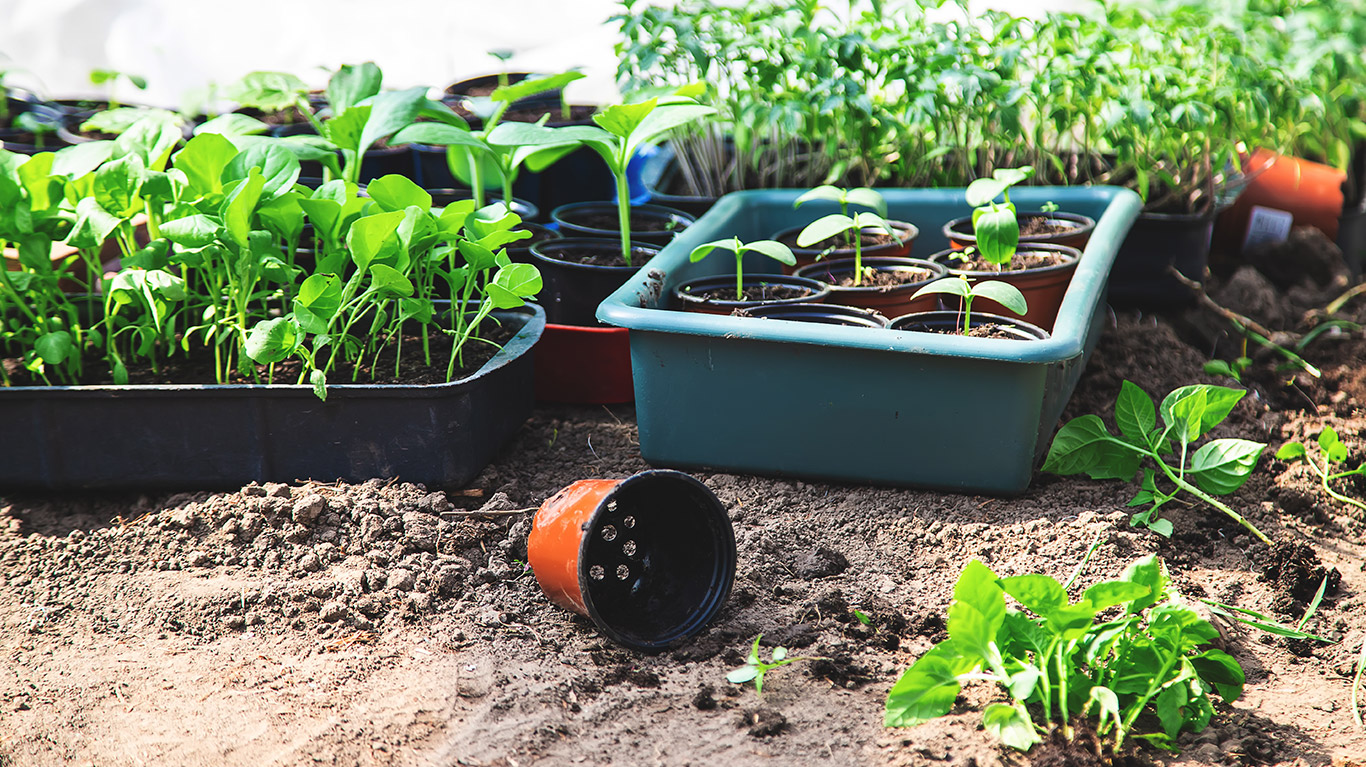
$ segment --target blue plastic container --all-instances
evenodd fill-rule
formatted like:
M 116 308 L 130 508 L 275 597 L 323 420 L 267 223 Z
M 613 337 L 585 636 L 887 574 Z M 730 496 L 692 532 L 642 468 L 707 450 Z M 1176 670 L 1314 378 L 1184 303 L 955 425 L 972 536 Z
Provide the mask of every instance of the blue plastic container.
M 999 340 L 665 311 L 673 287 L 684 280 L 732 271 L 733 260 L 713 257 L 691 264 L 688 255 L 698 244 L 733 236 L 754 241 L 836 210 L 833 205 L 791 209 L 800 189 L 730 193 L 598 307 L 599 320 L 629 329 L 641 454 L 651 465 L 1004 494 L 1025 491 L 1090 353 L 1101 335 L 1107 279 L 1117 252 L 1142 205 L 1136 193 L 1113 187 L 1037 187 L 1012 190 L 1012 201 L 1027 209 L 1049 202 L 1099 221 L 1061 306 L 1051 339 L 1035 341 Z M 944 222 L 969 213 L 962 188 L 929 190 L 885 189 L 890 217 L 918 225 L 926 253 L 947 247 L 939 230 Z M 776 263 L 757 257 L 745 264 L 746 273 L 776 272 Z

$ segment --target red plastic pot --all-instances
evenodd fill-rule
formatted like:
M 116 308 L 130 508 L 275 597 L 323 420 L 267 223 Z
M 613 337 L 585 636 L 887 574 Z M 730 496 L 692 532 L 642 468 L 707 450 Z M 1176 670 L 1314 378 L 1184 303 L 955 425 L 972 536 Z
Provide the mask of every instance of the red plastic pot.
M 537 401 L 585 404 L 607 404 L 631 402 L 634 398 L 628 330 L 622 328 L 584 327 L 548 323 L 540 341 L 535 348 L 535 388 Z
M 528 540 L 528 560 L 544 593 L 555 604 L 592 619 L 606 637 L 627 647 L 643 651 L 658 651 L 679 643 L 701 631 L 712 620 L 727 598 L 736 572 L 736 543 L 726 509 L 707 487 L 689 475 L 671 470 L 648 470 L 622 480 L 579 480 L 550 498 L 538 509 Z
M 1233 205 L 1218 216 L 1214 235 L 1223 250 L 1233 255 L 1240 254 L 1253 222 L 1254 207 L 1269 209 L 1274 212 L 1288 212 L 1293 216 L 1292 226 L 1314 226 L 1331 239 L 1336 238 L 1344 206 L 1343 184 L 1347 179 L 1346 173 L 1330 166 L 1294 157 L 1279 155 L 1264 149 L 1259 149 L 1245 162 L 1251 179 Z

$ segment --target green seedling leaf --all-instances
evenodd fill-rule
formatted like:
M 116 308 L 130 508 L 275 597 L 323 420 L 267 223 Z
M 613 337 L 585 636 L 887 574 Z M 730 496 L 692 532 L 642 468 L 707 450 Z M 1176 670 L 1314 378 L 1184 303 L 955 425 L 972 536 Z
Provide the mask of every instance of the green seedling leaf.
M 995 264 L 1008 264 L 1015 253 L 1018 243 L 1019 230 L 1014 211 L 1003 209 L 982 213 L 975 223 L 975 232 L 978 252 L 986 260 Z
M 314 274 L 304 280 L 300 286 L 294 301 L 294 314 L 303 330 L 311 334 L 322 334 L 328 332 L 328 323 L 339 312 L 343 298 L 342 278 L 334 274 Z
M 72 336 L 67 330 L 46 333 L 39 337 L 34 345 L 34 350 L 45 364 L 55 366 L 61 365 L 68 359 L 74 356 L 77 350 Z
M 489 151 L 486 143 L 473 135 L 467 127 L 438 123 L 419 122 L 409 125 L 396 133 L 392 140 L 395 145 L 413 143 L 441 146 L 459 146 L 484 152 Z
M 1330 461 L 1339 462 L 1346 460 L 1347 456 L 1346 446 L 1341 443 L 1335 430 L 1330 426 L 1325 426 L 1321 432 L 1317 440 L 1321 449 L 1328 457 Z
M 1260 443 L 1239 439 L 1219 439 L 1206 443 L 1192 455 L 1188 474 L 1201 489 L 1219 495 L 1229 494 L 1243 485 L 1251 474 L 1265 445 Z
M 579 72 L 572 71 L 563 73 L 540 77 L 529 77 L 521 81 L 496 88 L 490 95 L 491 100 L 511 103 L 523 98 L 551 91 L 560 90 L 572 82 L 582 79 L 585 75 Z
M 978 560 L 973 560 L 965 568 L 955 586 L 954 601 L 949 608 L 947 626 L 948 634 L 962 652 L 973 652 L 984 662 L 990 662 L 998 655 L 994 641 L 1005 619 L 1006 609 L 1003 590 L 994 573 Z
M 1223 421 L 1246 392 L 1242 390 L 1210 385 L 1194 385 L 1181 387 L 1171 392 L 1163 401 L 1159 410 L 1163 423 L 1174 428 L 1178 438 L 1188 443 L 1198 439 L 1219 423 Z
M 845 200 L 843 189 L 830 185 L 822 185 L 811 189 L 801 195 L 795 200 L 793 205 L 794 209 L 808 202 L 819 200 L 836 202 L 843 204 Z
M 248 177 L 237 185 L 228 196 L 223 207 L 223 217 L 225 226 L 232 240 L 242 249 L 248 249 L 250 244 L 250 235 L 252 231 L 251 220 L 257 205 L 260 201 L 265 182 L 258 168 L 252 167 Z
M 392 256 L 399 247 L 397 229 L 406 214 L 402 211 L 393 211 L 361 217 L 353 223 L 347 235 L 347 244 L 354 262 L 363 272 L 374 261 Z
M 385 211 L 401 211 L 412 205 L 424 211 L 429 211 L 432 207 L 432 196 L 406 176 L 390 174 L 367 183 L 366 193 Z
M 535 296 L 542 289 L 542 277 L 536 267 L 529 264 L 514 263 L 501 267 L 487 288 L 487 293 L 497 309 L 509 309 L 524 305 L 524 299 Z
M 981 178 L 970 183 L 965 192 L 967 203 L 975 208 L 990 204 L 1006 190 L 1009 185 L 996 178 Z
M 303 332 L 299 325 L 291 317 L 278 317 L 257 323 L 248 333 L 245 342 L 245 351 L 250 358 L 260 364 L 273 364 L 284 360 L 296 352 L 302 344 Z
M 1028 714 L 1020 704 L 992 703 L 983 712 L 983 722 L 985 729 L 1007 746 L 1025 752 L 1041 740 Z
M 66 242 L 73 247 L 84 249 L 99 249 L 120 224 L 122 219 L 109 213 L 92 197 L 83 197 L 76 205 L 76 221 Z
M 328 101 L 335 115 L 339 117 L 355 106 L 379 93 L 382 81 L 382 73 L 379 67 L 371 61 L 358 65 L 344 65 L 330 78 L 326 93 Z
M 232 160 L 238 153 L 236 146 L 224 136 L 213 133 L 204 133 L 189 140 L 183 149 L 174 156 L 174 167 L 184 173 L 187 179 L 190 193 L 194 197 L 201 198 L 221 192 L 224 171 Z
M 128 218 L 141 211 L 143 206 L 139 193 L 146 166 L 142 158 L 137 155 L 127 155 L 104 164 L 95 172 L 94 194 L 96 200 L 104 210 L 120 218 Z
M 55 153 L 51 172 L 56 175 L 64 176 L 70 179 L 80 178 L 92 172 L 112 156 L 114 145 L 112 141 L 92 141 L 72 146 L 62 148 Z
M 1192 658 L 1190 662 L 1202 680 L 1213 685 L 1225 702 L 1233 702 L 1241 696 L 1245 682 L 1245 674 L 1236 660 L 1225 652 L 1217 649 L 1209 649 Z
M 964 653 L 956 641 L 950 638 L 930 649 L 905 671 L 889 691 L 884 714 L 884 725 L 890 727 L 905 727 L 914 726 L 948 714 L 961 690 L 959 676 L 970 672 L 982 662 L 980 657 L 973 652 Z
M 1283 460 L 1292 460 L 1305 457 L 1307 453 L 1305 446 L 1299 442 L 1290 442 L 1283 445 L 1275 454 L 1275 458 Z
M 299 160 L 291 152 L 274 142 L 261 142 L 252 144 L 229 161 L 222 171 L 221 179 L 224 186 L 241 179 L 247 179 L 255 170 L 262 178 L 261 199 L 268 200 L 291 191 L 301 172 Z
M 849 231 L 855 227 L 854 219 L 842 214 L 829 214 L 810 223 L 798 234 L 797 243 L 799 247 L 807 248 L 825 240 Z
M 884 218 L 888 215 L 886 202 L 882 195 L 873 189 L 864 187 L 849 190 L 842 200 L 849 205 L 857 205 L 871 209 L 877 215 Z
M 1122 604 L 1131 604 L 1152 595 L 1152 586 L 1125 580 L 1096 583 L 1084 592 L 1083 599 L 1097 612 Z
M 309 376 L 310 384 L 312 385 L 314 394 L 319 400 L 326 401 L 327 396 L 325 371 L 318 369 L 314 369 Z
M 626 139 L 656 107 L 657 99 L 651 99 L 647 101 L 635 104 L 623 104 L 611 105 L 593 116 L 594 122 L 608 133 L 621 139 Z
M 1088 414 L 1075 419 L 1063 426 L 1055 437 L 1043 466 L 1042 471 L 1064 475 L 1084 473 L 1094 479 L 1114 479 L 1131 480 L 1139 469 L 1143 455 L 1130 448 L 1116 442 L 1098 416 Z
M 1156 409 L 1150 396 L 1132 382 L 1124 380 L 1115 407 L 1115 419 L 1122 436 L 1131 444 L 1142 447 L 1150 447 L 1151 434 L 1156 425 Z
M 282 72 L 258 71 L 244 76 L 240 81 L 226 89 L 227 97 L 245 107 L 253 107 L 266 112 L 278 112 L 297 105 L 299 97 L 307 93 L 308 87 L 301 79 L 294 75 Z
M 1016 314 L 1023 316 L 1028 310 L 1026 299 L 1019 289 L 1009 283 L 998 281 L 984 281 L 973 286 L 972 291 L 975 295 L 995 301 Z
M 1138 613 L 1157 603 L 1166 593 L 1170 582 L 1165 568 L 1156 555 L 1149 555 L 1135 561 L 1128 566 L 1122 575 L 1122 579 L 1148 589 L 1148 596 L 1140 596 L 1128 603 L 1125 611 L 1129 614 Z
M 414 288 L 410 280 L 400 272 L 392 267 L 381 263 L 375 263 L 370 266 L 369 272 L 371 276 L 372 286 L 379 291 L 381 295 L 389 298 L 402 297 L 408 297 L 413 294 Z
M 385 92 L 373 97 L 371 104 L 371 110 L 361 132 L 357 152 L 362 154 L 381 139 L 392 135 L 404 127 L 413 123 L 426 99 L 426 87 L 415 87 L 406 90 Z

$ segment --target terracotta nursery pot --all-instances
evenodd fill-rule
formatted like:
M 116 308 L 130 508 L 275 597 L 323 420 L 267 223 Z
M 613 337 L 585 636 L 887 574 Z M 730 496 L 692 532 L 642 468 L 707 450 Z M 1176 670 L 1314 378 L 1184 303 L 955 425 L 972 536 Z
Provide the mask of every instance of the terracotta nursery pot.
M 906 315 L 892 321 L 890 326 L 891 330 L 902 330 L 918 332 L 930 332 L 942 334 L 961 334 L 963 317 L 960 311 L 932 311 Z M 1009 340 L 1041 340 L 1049 338 L 1050 334 L 1042 328 L 1019 319 L 976 311 L 976 303 L 987 303 L 980 300 L 974 302 L 974 308 L 970 320 L 970 327 L 975 328 L 991 324 L 997 325 L 1000 331 L 1009 336 Z
M 745 311 L 745 314 L 751 317 L 851 327 L 886 328 L 888 324 L 887 318 L 874 310 L 831 304 L 798 303 L 800 304 L 773 304 L 756 307 Z
M 912 302 L 911 296 L 926 284 L 947 275 L 947 269 L 942 264 L 921 259 L 882 257 L 864 257 L 861 262 L 865 269 L 870 268 L 878 272 L 912 273 L 915 277 L 912 281 L 888 286 L 846 286 L 839 284 L 854 275 L 855 261 L 849 258 L 818 262 L 798 269 L 797 275 L 819 281 L 829 286 L 831 292 L 828 303 L 872 309 L 891 319 L 909 313 L 938 309 L 938 296 L 924 296 Z
M 775 234 L 770 238 L 789 245 L 796 259 L 795 265 L 782 267 L 785 273 L 794 274 L 801 268 L 816 263 L 820 260 L 834 260 L 854 257 L 855 253 L 852 247 L 836 248 L 828 252 L 814 248 L 802 248 L 795 245 L 797 237 L 806 225 L 783 230 Z M 910 223 L 898 221 L 888 221 L 901 239 L 900 245 L 894 242 L 863 247 L 861 256 L 865 259 L 870 256 L 891 257 L 908 257 L 920 230 Z
M 1042 219 L 1057 226 L 1066 228 L 1056 232 L 1033 234 L 1021 234 L 1019 241 L 1020 246 L 1040 244 L 1056 244 L 1080 250 L 1084 248 L 1096 226 L 1095 220 L 1085 216 L 1062 212 L 1023 212 L 1016 214 L 1023 233 L 1027 220 Z M 949 221 L 943 228 L 943 233 L 953 250 L 962 250 L 977 243 L 970 215 Z
M 669 470 L 648 470 L 622 480 L 598 479 L 577 481 L 547 500 L 538 510 L 528 540 L 528 560 L 544 593 L 554 604 L 590 618 L 607 638 L 629 648 L 642 651 L 658 651 L 679 643 L 700 632 L 711 621 L 728 597 L 736 571 L 736 542 L 725 507 L 707 487 L 689 475 Z
M 683 310 L 713 314 L 728 315 L 739 309 L 751 309 L 762 305 L 805 303 L 820 303 L 827 300 L 831 292 L 830 287 L 818 281 L 800 276 L 773 274 L 744 275 L 742 279 L 744 289 L 762 288 L 767 296 L 769 290 L 776 289 L 783 292 L 777 296 L 755 299 L 735 300 L 735 275 L 725 275 L 700 278 L 681 283 L 674 290 L 675 300 Z M 798 294 L 779 298 L 784 293 Z M 713 293 L 731 297 L 727 298 L 719 297 Z
M 1235 256 L 1241 253 L 1250 238 L 1283 239 L 1291 226 L 1314 226 L 1331 239 L 1336 239 L 1344 206 L 1343 185 L 1347 178 L 1346 173 L 1330 166 L 1294 157 L 1280 155 L 1259 148 L 1246 163 L 1251 179 L 1233 205 L 1218 216 L 1215 235 L 1224 250 Z M 1292 220 L 1278 225 L 1274 218 L 1278 214 L 1290 213 Z M 1267 210 L 1270 215 L 1258 215 L 1258 208 Z
M 962 253 L 953 249 L 942 251 L 931 256 L 930 260 L 944 264 L 951 275 L 964 274 L 972 281 L 995 280 L 1012 284 L 1024 294 L 1029 310 L 1021 319 L 1051 332 L 1063 299 L 1081 256 L 1080 251 L 1070 247 L 1055 245 L 1032 245 L 1018 249 L 1017 254 L 1048 252 L 1063 254 L 1066 262 L 1052 266 L 1004 271 L 974 271 L 955 268 L 952 263 Z M 1008 316 L 1013 313 L 989 299 L 981 298 L 974 300 L 973 313 L 980 311 Z M 952 297 L 944 296 L 940 299 L 951 303 Z

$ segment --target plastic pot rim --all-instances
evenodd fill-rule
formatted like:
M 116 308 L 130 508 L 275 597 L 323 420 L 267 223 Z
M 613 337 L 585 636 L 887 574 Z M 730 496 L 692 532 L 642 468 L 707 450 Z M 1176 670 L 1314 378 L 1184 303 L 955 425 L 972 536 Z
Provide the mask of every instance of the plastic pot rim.
M 1057 252 L 1069 257 L 1064 263 L 1038 267 L 1000 271 L 978 271 L 956 268 L 943 264 L 949 275 L 964 275 L 980 279 L 1008 275 L 1035 275 L 1066 271 L 1075 267 L 1081 258 L 1083 252 L 1073 247 L 1049 243 L 1029 243 L 1025 246 L 1017 248 L 1017 253 L 1025 253 L 1041 251 Z M 941 257 L 946 259 L 964 254 L 963 250 L 945 249 L 929 256 L 930 260 L 938 262 Z
M 674 290 L 675 297 L 687 308 L 709 307 L 734 309 L 773 305 L 784 305 L 800 303 L 821 303 L 832 291 L 831 286 L 818 280 L 796 275 L 761 273 L 742 276 L 742 283 L 747 286 L 758 284 L 770 284 L 804 288 L 812 292 L 807 295 L 793 298 L 744 300 L 705 298 L 686 292 L 685 288 L 698 288 L 706 290 L 717 288 L 734 288 L 735 274 L 700 277 L 680 283 Z

